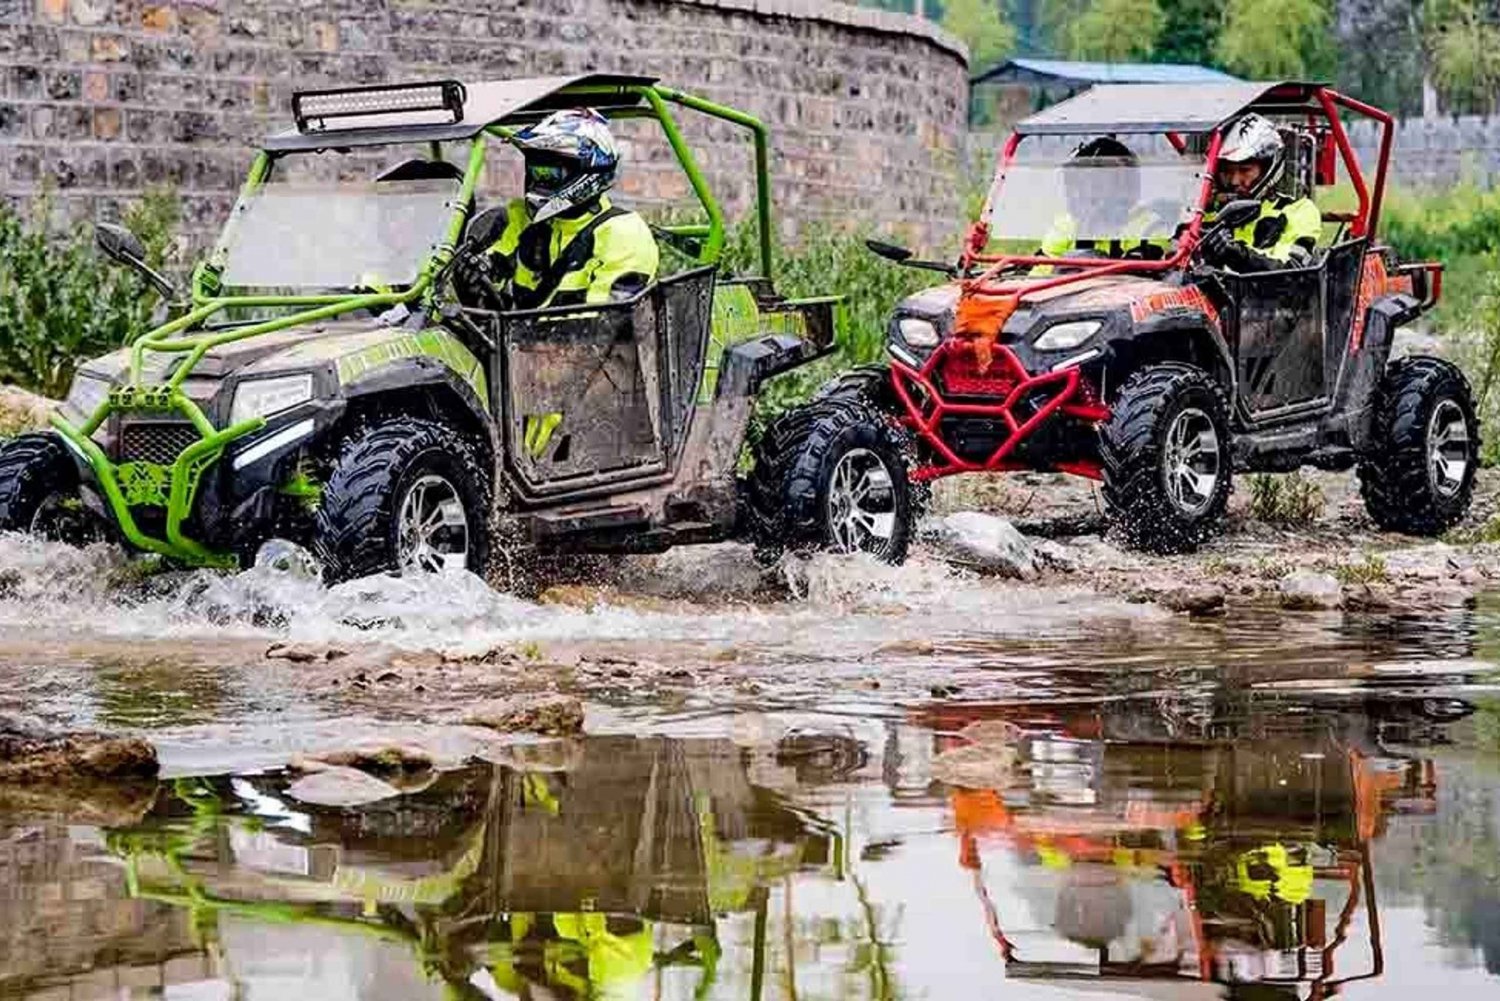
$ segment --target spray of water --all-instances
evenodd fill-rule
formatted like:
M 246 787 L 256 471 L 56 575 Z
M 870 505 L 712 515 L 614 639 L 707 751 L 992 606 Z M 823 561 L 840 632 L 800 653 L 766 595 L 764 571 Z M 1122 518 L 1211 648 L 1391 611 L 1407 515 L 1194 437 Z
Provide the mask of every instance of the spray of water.
M 116 549 L 102 544 L 79 549 L 16 535 L 0 536 L 0 631 L 29 629 L 41 621 L 63 634 L 152 638 L 258 637 L 463 650 L 519 640 L 572 639 L 727 642 L 817 655 L 833 646 L 849 651 L 917 635 L 1035 634 L 1072 629 L 1086 601 L 1098 616 L 1098 596 L 1008 584 L 979 578 L 919 553 L 903 567 L 891 567 L 864 556 L 791 558 L 769 571 L 757 566 L 739 546 L 698 547 L 656 557 L 624 559 L 607 566 L 591 599 L 560 604 L 532 602 L 494 591 L 469 572 L 369 577 L 328 588 L 286 554 L 273 554 L 244 572 L 153 571 Z

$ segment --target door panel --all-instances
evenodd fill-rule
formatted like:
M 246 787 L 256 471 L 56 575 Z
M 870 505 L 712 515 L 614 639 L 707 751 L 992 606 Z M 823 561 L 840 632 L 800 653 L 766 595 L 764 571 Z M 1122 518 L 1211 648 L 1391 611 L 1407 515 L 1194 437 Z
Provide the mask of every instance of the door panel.
M 1324 399 L 1326 370 L 1324 336 L 1323 272 L 1321 267 L 1246 275 L 1224 275 L 1224 286 L 1235 304 L 1233 344 L 1242 399 L 1252 415 L 1279 408 Z

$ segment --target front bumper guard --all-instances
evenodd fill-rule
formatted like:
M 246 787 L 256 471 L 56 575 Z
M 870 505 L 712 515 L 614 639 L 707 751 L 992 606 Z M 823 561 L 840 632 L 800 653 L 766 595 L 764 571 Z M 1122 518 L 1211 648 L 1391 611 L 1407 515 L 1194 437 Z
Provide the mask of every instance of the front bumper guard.
M 115 390 L 81 429 L 59 414 L 54 414 L 49 422 L 91 470 L 122 535 L 134 547 L 195 565 L 234 568 L 239 564 L 235 554 L 216 551 L 183 534 L 182 525 L 191 514 L 202 474 L 220 458 L 229 444 L 266 426 L 265 417 L 256 417 L 216 431 L 196 404 L 175 388 L 166 390 Z M 175 410 L 184 414 L 202 437 L 182 451 L 169 468 L 165 512 L 165 540 L 146 534 L 137 524 L 121 484 L 120 467 L 111 462 L 91 435 L 112 412 L 130 409 Z

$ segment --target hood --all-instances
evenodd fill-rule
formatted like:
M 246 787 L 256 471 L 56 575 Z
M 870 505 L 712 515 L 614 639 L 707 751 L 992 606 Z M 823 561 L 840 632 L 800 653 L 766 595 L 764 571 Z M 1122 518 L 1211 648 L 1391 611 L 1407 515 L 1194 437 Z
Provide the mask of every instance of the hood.
M 326 321 L 259 335 L 223 345 L 207 353 L 194 369 L 191 381 L 218 379 L 245 371 L 272 371 L 285 367 L 301 367 L 334 359 L 347 351 L 363 346 L 364 341 L 391 337 L 392 329 L 369 317 Z M 124 381 L 128 371 L 131 349 L 127 347 L 87 362 L 81 369 L 89 374 L 107 377 L 116 382 Z M 143 359 L 143 382 L 152 384 L 166 381 L 186 354 L 179 352 L 147 351 Z

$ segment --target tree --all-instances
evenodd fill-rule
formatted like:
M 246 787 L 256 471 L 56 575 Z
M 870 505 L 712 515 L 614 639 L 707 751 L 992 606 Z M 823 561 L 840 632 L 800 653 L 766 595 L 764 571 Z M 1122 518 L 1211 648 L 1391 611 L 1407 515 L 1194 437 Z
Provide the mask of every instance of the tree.
M 1070 58 L 1115 62 L 1145 61 L 1151 57 L 1164 23 L 1164 15 L 1157 0 L 1092 0 L 1087 9 L 1069 26 L 1067 51 Z
M 1330 72 L 1337 58 L 1329 36 L 1330 11 L 1324 0 L 1228 0 L 1224 26 L 1217 45 L 1219 60 L 1232 71 L 1254 79 L 1294 79 L 1315 77 Z
M 1161 0 L 1160 5 L 1164 20 L 1154 55 L 1156 61 L 1187 64 L 1208 65 L 1216 63 L 1215 49 L 1223 23 L 1223 5 L 1221 0 Z
M 1340 56 L 1335 80 L 1340 90 L 1400 115 L 1418 114 L 1422 107 L 1425 54 L 1421 20 L 1423 0 L 1339 0 L 1336 33 Z
M 969 46 L 971 72 L 977 74 L 1010 55 L 1015 46 L 1016 32 L 1005 19 L 996 0 L 945 0 L 942 26 L 963 40 Z
M 1493 10 L 1484 8 L 1474 0 L 1437 0 L 1426 13 L 1427 30 L 1433 80 L 1450 110 L 1489 114 L 1496 110 L 1496 94 L 1500 87 L 1500 26 Z

